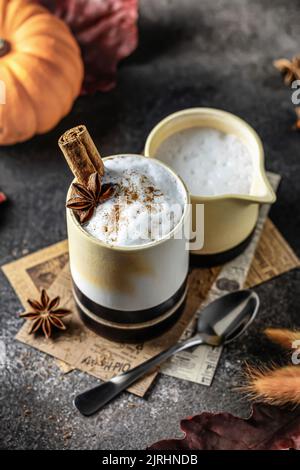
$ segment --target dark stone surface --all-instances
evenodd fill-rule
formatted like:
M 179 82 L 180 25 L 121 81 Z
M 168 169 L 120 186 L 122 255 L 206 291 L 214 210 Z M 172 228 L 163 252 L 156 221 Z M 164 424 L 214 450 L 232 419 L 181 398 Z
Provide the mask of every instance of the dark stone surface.
M 10 198 L 10 203 L 1 208 L 0 237 L 0 264 L 5 263 L 65 238 L 64 199 L 71 176 L 55 143 L 63 130 L 79 123 L 86 123 L 103 154 L 141 151 L 148 132 L 157 121 L 169 113 L 189 106 L 211 106 L 226 109 L 246 119 L 261 135 L 265 146 L 267 168 L 282 174 L 283 178 L 276 204 L 271 211 L 271 217 L 295 250 L 300 255 L 299 170 L 299 134 L 291 131 L 294 117 L 289 90 L 283 86 L 279 75 L 272 65 L 274 58 L 293 55 L 300 50 L 299 2 L 282 0 L 249 1 L 245 0 L 142 0 L 141 5 L 141 38 L 139 50 L 120 67 L 117 88 L 109 93 L 78 99 L 71 114 L 52 132 L 24 144 L 0 149 L 0 186 Z M 15 341 L 14 336 L 22 323 L 16 316 L 21 304 L 1 273 L 0 311 L 1 335 L 6 344 L 7 362 L 1 369 L 1 386 L 0 439 L 2 448 L 19 449 L 37 448 L 108 449 L 142 448 L 161 438 L 179 435 L 179 418 L 205 410 L 225 410 L 246 416 L 250 407 L 233 388 L 239 384 L 242 364 L 246 360 L 272 359 L 279 353 L 262 338 L 261 331 L 266 325 L 299 326 L 299 271 L 295 270 L 256 288 L 263 302 L 258 320 L 239 341 L 229 346 L 223 354 L 213 385 L 209 388 L 163 376 L 158 379 L 145 400 L 125 393 L 94 417 L 87 419 L 80 416 L 71 405 L 74 392 L 97 383 L 95 379 L 78 371 L 62 376 L 53 359 Z

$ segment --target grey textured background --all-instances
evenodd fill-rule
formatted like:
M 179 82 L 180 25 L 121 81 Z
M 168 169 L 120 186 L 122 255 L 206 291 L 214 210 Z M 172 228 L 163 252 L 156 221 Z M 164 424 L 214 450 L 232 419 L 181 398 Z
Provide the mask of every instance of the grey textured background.
M 267 168 L 283 175 L 278 201 L 271 211 L 271 217 L 295 250 L 300 255 L 299 172 L 300 163 L 299 149 L 300 135 L 290 130 L 294 120 L 289 90 L 283 86 L 279 73 L 271 66 L 274 59 L 283 56 L 290 57 L 300 51 L 300 6 L 298 0 L 152 0 L 141 2 L 140 27 L 140 45 L 136 53 L 122 64 L 119 71 L 117 88 L 109 93 L 78 99 L 71 114 L 52 132 L 24 144 L 0 149 L 0 187 L 10 197 L 10 203 L 0 208 L 0 264 L 5 263 L 65 238 L 64 199 L 71 176 L 56 145 L 58 136 L 67 128 L 80 123 L 87 125 L 103 155 L 121 152 L 140 152 L 149 131 L 156 122 L 169 113 L 189 106 L 212 106 L 229 110 L 247 120 L 261 135 L 265 147 Z M 16 317 L 21 304 L 1 272 L 0 309 L 1 335 L 6 344 L 7 358 L 5 366 L 1 365 L 0 412 L 0 447 L 14 449 L 85 449 L 119 449 L 142 448 L 161 438 L 179 435 L 179 419 L 204 410 L 227 410 L 246 417 L 250 406 L 233 388 L 239 384 L 242 364 L 246 359 L 256 361 L 278 357 L 278 350 L 263 339 L 260 331 L 267 325 L 299 326 L 299 271 L 295 270 L 257 288 L 263 302 L 258 320 L 243 338 L 228 347 L 223 355 L 212 387 L 208 388 L 163 376 L 158 379 L 144 400 L 125 393 L 94 417 L 87 419 L 80 416 L 71 405 L 74 393 L 98 382 L 84 373 L 74 372 L 62 377 L 52 358 L 16 342 L 14 337 L 22 322 Z

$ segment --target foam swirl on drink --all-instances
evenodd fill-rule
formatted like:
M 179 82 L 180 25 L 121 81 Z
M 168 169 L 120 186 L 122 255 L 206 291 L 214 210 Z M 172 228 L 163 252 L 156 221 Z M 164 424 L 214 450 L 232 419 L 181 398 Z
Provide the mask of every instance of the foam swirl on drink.
M 105 173 L 102 184 L 109 183 L 116 185 L 117 189 L 113 197 L 104 203 L 98 205 L 91 219 L 83 228 L 91 235 L 107 244 L 114 246 L 127 246 L 142 245 L 157 241 L 165 237 L 174 229 L 181 219 L 184 210 L 184 206 L 187 202 L 185 189 L 181 181 L 166 167 L 156 160 L 135 155 L 121 155 L 104 159 Z

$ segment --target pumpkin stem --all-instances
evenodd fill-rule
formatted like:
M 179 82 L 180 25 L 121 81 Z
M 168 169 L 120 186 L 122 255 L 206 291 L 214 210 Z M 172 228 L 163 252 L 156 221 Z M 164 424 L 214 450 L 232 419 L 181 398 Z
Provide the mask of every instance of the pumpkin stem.
M 10 42 L 2 38 L 0 38 L 0 57 L 4 56 L 5 55 L 10 52 L 11 48 Z

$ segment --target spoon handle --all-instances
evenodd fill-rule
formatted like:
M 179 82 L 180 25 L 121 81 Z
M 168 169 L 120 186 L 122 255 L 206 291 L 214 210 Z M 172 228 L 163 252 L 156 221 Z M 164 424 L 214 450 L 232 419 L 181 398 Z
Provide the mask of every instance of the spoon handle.
M 174 354 L 178 352 L 204 343 L 203 338 L 199 335 L 181 342 L 177 343 L 171 347 L 130 370 L 115 377 L 110 380 L 76 396 L 74 402 L 74 403 L 77 408 L 83 415 L 88 416 L 93 414 L 99 410 L 112 399 L 118 395 L 122 391 L 130 386 L 138 379 Z

